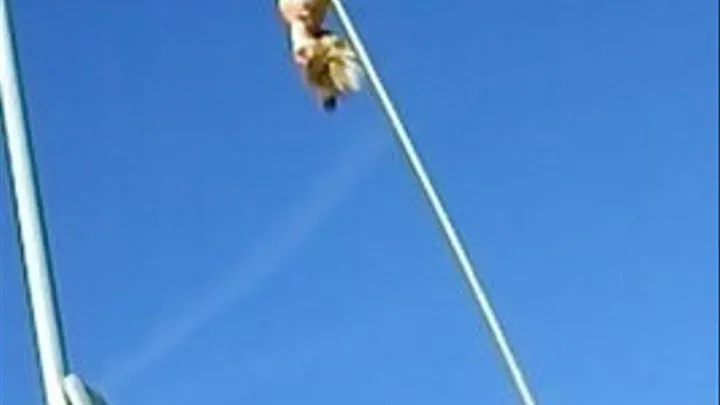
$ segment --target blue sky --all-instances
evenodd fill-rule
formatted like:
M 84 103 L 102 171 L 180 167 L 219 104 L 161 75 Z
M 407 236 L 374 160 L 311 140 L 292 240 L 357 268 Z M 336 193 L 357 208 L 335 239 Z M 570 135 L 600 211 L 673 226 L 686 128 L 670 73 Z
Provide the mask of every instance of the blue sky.
M 321 112 L 293 69 L 271 1 L 152 0 L 48 2 L 14 0 L 15 20 L 72 369 L 105 391 L 111 404 L 139 405 L 217 403 L 290 404 L 511 404 L 517 401 L 488 335 L 449 256 L 427 207 L 369 92 L 348 99 L 332 117 Z M 704 405 L 718 402 L 718 157 L 717 2 L 706 0 L 431 2 L 348 1 L 347 5 L 457 223 L 541 405 L 611 404 Z M 41 404 L 3 163 L 0 235 L 0 403 Z

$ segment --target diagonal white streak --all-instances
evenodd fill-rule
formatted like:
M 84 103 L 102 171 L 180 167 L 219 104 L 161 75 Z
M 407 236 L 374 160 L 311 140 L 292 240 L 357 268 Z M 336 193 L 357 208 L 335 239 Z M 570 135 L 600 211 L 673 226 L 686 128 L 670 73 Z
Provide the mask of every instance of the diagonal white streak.
M 179 317 L 159 325 L 146 341 L 145 345 L 131 352 L 125 361 L 109 370 L 101 382 L 107 392 L 121 390 L 173 354 L 198 331 L 209 322 L 226 311 L 246 295 L 278 271 L 327 219 L 332 212 L 353 189 L 387 148 L 387 144 L 382 137 L 373 137 L 369 140 L 363 136 L 362 145 L 353 147 L 349 152 L 341 155 L 334 168 L 318 181 L 306 200 L 298 205 L 288 220 L 255 244 L 232 269 L 228 277 L 204 294 L 198 294 L 199 298 Z
M 54 290 L 51 259 L 48 246 L 39 188 L 36 179 L 30 130 L 25 109 L 21 75 L 14 36 L 10 6 L 8 0 L 0 0 L 0 129 L 3 136 L 12 192 L 12 197 L 30 313 L 34 331 L 35 345 L 45 405 L 67 405 L 63 387 L 63 379 L 67 365 L 61 325 Z
M 476 302 L 479 306 L 488 326 L 501 353 L 506 366 L 524 405 L 534 405 L 535 401 L 496 315 L 491 305 L 490 301 L 479 280 L 470 259 L 430 178 L 413 143 L 382 82 L 374 66 L 352 21 L 341 0 L 332 0 L 334 8 L 343 27 L 357 53 L 361 63 L 387 118 L 392 126 L 395 135 L 414 174 L 421 185 L 426 197 L 430 204 L 450 248 L 462 272 Z

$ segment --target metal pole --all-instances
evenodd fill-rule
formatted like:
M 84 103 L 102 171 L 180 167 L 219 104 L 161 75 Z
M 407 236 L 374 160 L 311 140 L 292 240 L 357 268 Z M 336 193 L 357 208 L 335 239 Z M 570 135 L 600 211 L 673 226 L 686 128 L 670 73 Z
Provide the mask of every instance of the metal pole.
M 50 260 L 38 188 L 35 179 L 33 156 L 23 99 L 8 0 L 0 0 L 0 95 L 5 143 L 13 194 L 18 234 L 25 274 L 25 279 L 34 326 L 35 337 L 45 399 L 47 405 L 67 405 L 63 384 L 66 366 L 65 355 L 54 295 Z
M 505 362 L 507 368 L 523 403 L 527 405 L 535 405 L 535 401 L 528 386 L 488 298 L 478 278 L 471 262 L 446 210 L 443 205 L 402 121 L 399 116 L 356 30 L 352 21 L 341 0 L 332 0 L 335 10 L 341 23 L 358 55 L 361 63 L 390 123 L 414 174 L 421 185 L 454 256 L 462 271 L 466 282 L 488 325 Z
M 107 405 L 107 403 L 102 396 L 84 383 L 80 377 L 74 374 L 71 374 L 64 378 L 64 388 L 71 405 Z

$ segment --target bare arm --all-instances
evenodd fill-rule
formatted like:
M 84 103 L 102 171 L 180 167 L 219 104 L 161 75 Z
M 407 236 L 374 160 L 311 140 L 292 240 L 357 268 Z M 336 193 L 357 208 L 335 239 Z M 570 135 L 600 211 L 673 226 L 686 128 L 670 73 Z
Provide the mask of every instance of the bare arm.
M 329 0 L 278 0 L 277 5 L 282 18 L 285 24 L 288 25 L 294 22 L 301 21 L 309 32 L 317 32 L 321 29 L 329 8 Z

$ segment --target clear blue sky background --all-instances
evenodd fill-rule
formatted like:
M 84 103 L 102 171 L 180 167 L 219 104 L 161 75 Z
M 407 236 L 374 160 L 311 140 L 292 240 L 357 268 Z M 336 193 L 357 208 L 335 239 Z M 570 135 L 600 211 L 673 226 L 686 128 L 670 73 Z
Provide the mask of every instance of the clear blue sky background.
M 292 68 L 272 1 L 143 0 L 50 2 L 13 0 L 18 38 L 72 368 L 105 391 L 112 405 L 215 404 L 513 404 L 516 399 L 488 335 L 450 259 L 428 209 L 369 93 L 351 98 L 332 117 L 321 113 Z M 352 1 L 347 4 L 399 106 L 479 268 L 541 405 L 710 405 L 718 402 L 718 175 L 718 4 L 710 0 L 455 1 Z M 3 163 L 0 293 L 0 403 L 37 405 L 41 402 Z

